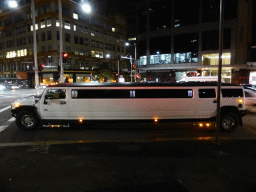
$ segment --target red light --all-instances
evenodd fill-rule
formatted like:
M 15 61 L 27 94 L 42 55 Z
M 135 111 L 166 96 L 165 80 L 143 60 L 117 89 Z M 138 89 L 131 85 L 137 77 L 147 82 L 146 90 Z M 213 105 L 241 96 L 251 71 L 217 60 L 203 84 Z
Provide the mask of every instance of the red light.
M 41 67 L 44 68 L 45 66 L 45 64 L 42 64 Z
M 64 58 L 67 58 L 68 57 L 68 53 L 64 52 L 63 55 Z

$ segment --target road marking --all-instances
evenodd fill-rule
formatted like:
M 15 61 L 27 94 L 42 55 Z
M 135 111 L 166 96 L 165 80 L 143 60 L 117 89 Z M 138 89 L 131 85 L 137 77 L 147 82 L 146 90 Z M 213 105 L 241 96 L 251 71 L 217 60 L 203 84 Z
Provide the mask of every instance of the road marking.
M 17 119 L 13 117 L 10 119 L 5 123 L 1 126 L 0 127 L 0 132 L 4 131 L 8 126 L 16 120 Z
M 11 108 L 11 106 L 7 106 L 9 107 L 6 107 L 0 110 L 0 113 L 10 108 Z

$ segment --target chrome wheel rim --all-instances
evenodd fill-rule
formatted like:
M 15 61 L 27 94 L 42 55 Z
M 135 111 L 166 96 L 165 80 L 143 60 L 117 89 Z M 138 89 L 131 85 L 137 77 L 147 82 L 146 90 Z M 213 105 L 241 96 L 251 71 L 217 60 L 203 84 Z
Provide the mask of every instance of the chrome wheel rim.
M 28 115 L 26 115 L 22 117 L 21 121 L 22 125 L 27 126 L 25 127 L 30 127 L 34 125 L 34 118 Z
M 234 118 L 232 117 L 226 117 L 222 120 L 222 124 L 223 128 L 227 130 L 232 129 L 232 127 L 234 127 L 236 123 Z

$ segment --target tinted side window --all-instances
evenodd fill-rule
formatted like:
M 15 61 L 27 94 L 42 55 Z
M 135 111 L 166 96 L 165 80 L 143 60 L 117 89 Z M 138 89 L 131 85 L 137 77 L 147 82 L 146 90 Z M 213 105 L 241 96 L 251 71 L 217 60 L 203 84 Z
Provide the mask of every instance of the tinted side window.
M 192 98 L 193 96 L 193 90 L 191 89 L 154 89 L 150 90 L 136 90 L 135 93 L 135 98 Z
M 130 98 L 130 90 L 72 90 L 72 98 L 105 98 Z
M 64 89 L 49 89 L 46 94 L 47 96 L 51 96 L 53 100 L 54 99 L 65 99 L 66 97 L 66 90 Z
M 241 89 L 221 89 L 222 93 L 222 96 L 225 97 L 243 97 L 243 90 Z
M 216 94 L 215 89 L 200 89 L 198 90 L 199 96 L 199 98 L 216 98 Z
M 192 98 L 193 96 L 193 90 L 191 89 L 156 89 L 148 90 L 150 89 L 144 90 L 81 90 L 77 89 L 79 90 L 72 90 L 72 98 L 123 98 Z

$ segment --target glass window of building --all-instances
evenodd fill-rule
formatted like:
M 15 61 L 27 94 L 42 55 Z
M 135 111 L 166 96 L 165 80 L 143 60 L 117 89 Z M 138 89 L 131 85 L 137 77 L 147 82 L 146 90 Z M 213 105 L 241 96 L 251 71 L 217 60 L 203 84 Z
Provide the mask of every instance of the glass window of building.
M 71 29 L 70 25 L 70 21 L 66 20 L 64 22 L 64 28 L 70 30 Z
M 69 33 L 65 33 L 65 42 L 71 42 L 71 35 Z
M 218 65 L 219 61 L 219 54 L 217 53 L 213 53 L 211 54 L 203 54 L 202 59 L 203 66 L 204 65 Z M 223 53 L 222 56 L 222 64 L 225 65 L 230 65 L 231 63 L 231 53 Z
M 140 59 L 140 65 L 146 65 L 147 63 L 147 56 L 141 56 Z
M 49 16 L 47 19 L 47 27 L 50 27 L 51 25 L 51 18 Z
M 45 32 L 42 32 L 41 35 L 41 41 L 45 41 L 46 39 L 46 37 Z
M 47 34 L 47 40 L 51 40 L 52 38 L 51 31 L 48 31 Z
M 41 28 L 45 28 L 46 24 L 45 26 L 45 19 L 41 19 Z
M 73 14 L 73 18 L 77 20 L 78 20 L 78 14 L 74 13 Z
M 33 26 L 34 25 L 30 24 L 30 31 L 33 31 Z M 36 21 L 35 27 L 37 31 L 38 29 L 38 23 Z

